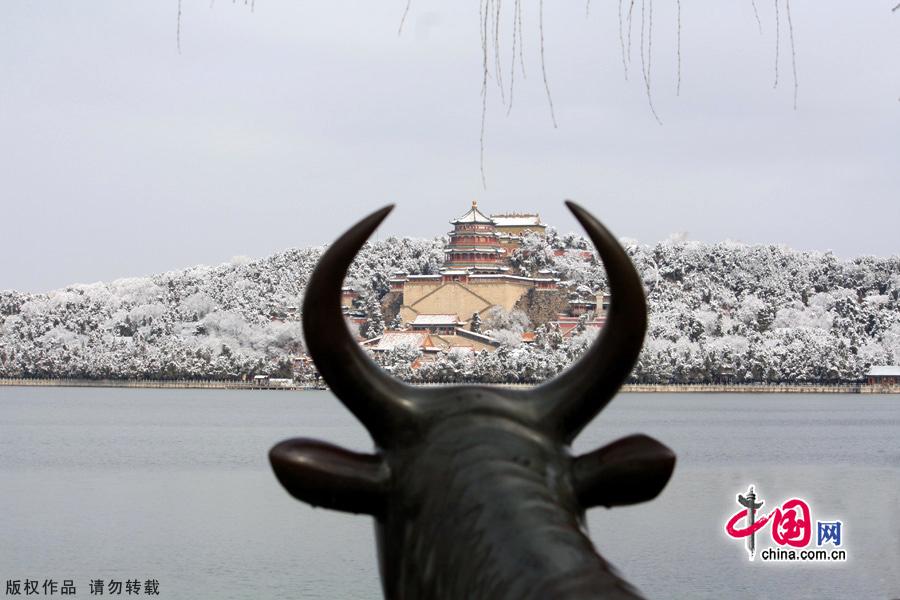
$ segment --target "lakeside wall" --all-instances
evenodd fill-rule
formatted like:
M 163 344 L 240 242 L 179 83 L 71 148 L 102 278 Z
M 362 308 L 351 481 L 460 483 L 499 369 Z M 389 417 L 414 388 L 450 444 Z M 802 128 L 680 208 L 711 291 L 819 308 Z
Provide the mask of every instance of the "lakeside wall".
M 889 386 L 874 386 L 858 384 L 725 384 L 709 384 L 645 385 L 622 385 L 621 392 L 648 393 L 654 392 L 677 393 L 820 393 L 849 394 L 854 393 L 900 393 L 900 385 L 893 389 Z
M 654 384 L 627 384 L 622 386 L 621 393 L 812 393 L 823 394 L 827 393 L 842 394 L 900 394 L 900 385 L 873 385 L 854 383 L 842 384 L 672 384 L 668 385 Z M 0 378 L 0 386 L 47 387 L 103 387 L 128 388 L 208 389 L 263 390 L 304 390 L 325 389 L 297 384 L 279 384 L 261 385 L 250 382 L 231 380 L 99 380 L 77 379 L 23 378 L 4 379 Z M 502 387 L 533 387 L 527 384 L 501 384 Z M 417 384 L 426 387 L 436 387 L 448 384 Z
M 294 390 L 315 389 L 304 386 L 293 384 L 283 384 L 261 385 L 250 382 L 235 380 L 127 380 L 105 379 L 94 380 L 88 379 L 17 378 L 8 379 L 0 378 L 0 386 L 47 387 L 104 387 L 127 388 L 158 388 L 181 389 L 231 389 L 254 390 L 262 389 L 269 390 Z

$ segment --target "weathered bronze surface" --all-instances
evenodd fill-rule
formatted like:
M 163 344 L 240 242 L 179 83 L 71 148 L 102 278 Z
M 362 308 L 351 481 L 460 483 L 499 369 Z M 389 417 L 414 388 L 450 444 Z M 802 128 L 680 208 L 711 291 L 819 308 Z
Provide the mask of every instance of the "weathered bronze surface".
M 588 507 L 625 505 L 651 500 L 661 492 L 674 470 L 675 454 L 663 444 L 645 435 L 633 435 L 581 456 L 570 455 L 571 441 L 611 400 L 631 370 L 642 345 L 646 326 L 646 304 L 641 280 L 623 248 L 595 218 L 577 204 L 566 203 L 594 242 L 606 268 L 612 299 L 603 330 L 584 356 L 557 378 L 529 390 L 470 385 L 418 389 L 393 378 L 376 366 L 348 333 L 340 307 L 341 285 L 352 259 L 392 207 L 383 208 L 356 224 L 325 252 L 309 282 L 303 306 L 303 323 L 309 352 L 331 390 L 368 430 L 377 446 L 373 454 L 358 454 L 323 442 L 306 439 L 285 440 L 269 452 L 277 478 L 293 497 L 316 506 L 374 516 L 384 596 L 391 599 L 515 599 L 636 598 L 641 596 L 598 554 L 586 534 L 584 513 Z

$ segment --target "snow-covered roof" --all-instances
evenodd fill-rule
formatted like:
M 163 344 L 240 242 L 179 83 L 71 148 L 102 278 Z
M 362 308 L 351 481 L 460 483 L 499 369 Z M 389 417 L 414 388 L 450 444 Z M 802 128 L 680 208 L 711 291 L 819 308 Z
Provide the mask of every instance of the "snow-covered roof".
M 894 365 L 873 365 L 870 369 L 867 375 L 870 376 L 885 376 L 900 377 L 900 366 Z
M 496 214 L 490 216 L 497 227 L 523 227 L 532 226 L 541 227 L 545 226 L 540 222 L 540 216 L 536 214 Z
M 505 254 L 507 251 L 500 247 L 489 247 L 463 244 L 449 246 L 443 251 L 447 254 L 450 254 L 464 252 L 479 252 L 484 253 Z
M 494 222 L 489 218 L 478 210 L 476 201 L 473 201 L 471 209 L 463 215 L 451 222 L 451 224 L 464 223 L 476 223 L 491 224 Z
M 455 230 L 449 234 L 452 240 L 464 240 L 471 237 L 476 237 L 499 238 L 510 234 L 500 233 L 494 230 L 478 230 L 476 231 L 464 229 L 459 231 Z
M 491 278 L 515 281 L 532 282 L 540 282 L 545 283 L 559 281 L 552 278 L 534 278 L 503 274 L 475 274 L 470 277 L 481 279 L 491 279 Z M 495 267 L 495 269 L 508 270 L 508 268 L 502 267 Z
M 578 328 L 578 319 L 571 320 L 567 319 L 561 319 L 549 322 L 559 328 L 564 337 L 568 337 Z M 597 329 L 602 328 L 605 323 L 605 319 L 594 319 L 586 322 L 585 323 L 586 328 L 592 328 Z
M 487 335 L 463 329 L 460 329 L 456 332 L 459 337 L 466 337 L 477 340 L 483 343 L 494 345 L 498 342 L 493 338 Z
M 386 332 L 379 338 L 377 338 L 377 344 L 371 339 L 372 345 L 370 346 L 373 350 L 380 351 L 391 350 L 400 347 L 422 347 L 428 342 L 428 334 L 423 332 L 410 332 L 404 331 L 402 332 Z
M 454 346 L 449 349 L 448 353 L 452 354 L 465 355 L 470 355 L 474 354 L 474 348 L 470 345 L 463 345 L 459 346 Z
M 414 326 L 454 326 L 460 323 L 458 314 L 418 314 L 411 324 Z

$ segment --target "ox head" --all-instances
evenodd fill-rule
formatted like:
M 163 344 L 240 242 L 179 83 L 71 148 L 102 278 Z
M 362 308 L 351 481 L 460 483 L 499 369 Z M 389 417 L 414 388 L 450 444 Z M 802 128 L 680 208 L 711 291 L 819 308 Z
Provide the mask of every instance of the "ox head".
M 566 203 L 595 244 L 607 272 L 612 299 L 605 324 L 596 341 L 574 365 L 553 380 L 528 390 L 466 385 L 421 389 L 396 380 L 373 363 L 346 329 L 339 301 L 343 280 L 353 258 L 392 207 L 383 208 L 357 223 L 324 253 L 309 282 L 303 306 L 303 321 L 308 350 L 329 388 L 368 430 L 377 447 L 371 455 L 353 452 L 319 441 L 294 438 L 273 447 L 269 457 L 278 479 L 291 495 L 315 506 L 371 515 L 375 517 L 383 588 L 388 598 L 637 597 L 637 593 L 597 554 L 584 532 L 584 512 L 588 507 L 626 505 L 653 499 L 664 488 L 674 468 L 675 456 L 666 446 L 645 435 L 633 435 L 586 454 L 574 457 L 569 450 L 574 437 L 608 404 L 628 375 L 641 348 L 646 327 L 646 304 L 641 281 L 626 253 L 609 231 L 584 209 L 571 202 Z

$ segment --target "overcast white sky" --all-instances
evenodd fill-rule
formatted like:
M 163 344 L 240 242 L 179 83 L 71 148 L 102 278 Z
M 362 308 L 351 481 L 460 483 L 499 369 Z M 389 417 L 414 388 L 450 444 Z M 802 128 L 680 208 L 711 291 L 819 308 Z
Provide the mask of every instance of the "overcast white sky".
M 799 107 L 794 112 L 786 20 L 782 12 L 780 85 L 773 90 L 775 43 L 774 3 L 757 0 L 763 31 L 759 33 L 751 0 L 703 2 L 682 1 L 682 94 L 676 98 L 675 0 L 655 0 L 653 7 L 652 87 L 662 126 L 649 113 L 640 74 L 640 2 L 635 9 L 630 79 L 623 78 L 616 1 L 594 0 L 587 18 L 584 2 L 547 3 L 544 24 L 546 62 L 559 128 L 553 129 L 540 75 L 537 0 L 523 0 L 526 77 L 517 76 L 514 105 L 508 118 L 494 86 L 489 94 L 485 154 L 487 189 L 482 188 L 479 166 L 481 59 L 479 1 L 413 0 L 403 34 L 396 34 L 406 1 L 256 0 L 254 12 L 241 3 L 183 0 L 180 55 L 175 44 L 177 0 L 58 2 L 6 1 L 0 27 L 0 289 L 47 290 L 71 283 L 115 279 L 327 242 L 365 213 L 391 201 L 399 206 L 379 234 L 438 235 L 476 197 L 485 211 L 538 210 L 545 221 L 563 231 L 578 229 L 560 201 L 571 197 L 586 205 L 617 234 L 651 243 L 685 230 L 691 239 L 784 243 L 799 249 L 833 250 L 841 256 L 900 253 L 900 12 L 890 12 L 895 0 L 866 2 L 794 0 L 791 5 L 797 52 Z M 500 32 L 507 84 L 511 27 Z

